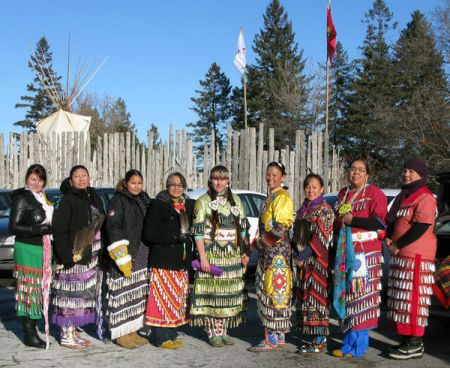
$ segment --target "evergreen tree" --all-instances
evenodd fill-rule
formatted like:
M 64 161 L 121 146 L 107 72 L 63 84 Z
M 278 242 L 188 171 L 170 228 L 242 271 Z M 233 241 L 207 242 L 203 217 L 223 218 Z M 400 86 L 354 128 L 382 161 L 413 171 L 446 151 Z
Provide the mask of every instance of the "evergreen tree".
M 244 129 L 244 120 L 245 122 L 244 116 L 245 112 L 244 111 L 244 104 L 243 87 L 233 87 L 230 98 L 231 118 L 231 125 L 234 130 L 239 130 Z
M 248 66 L 248 121 L 250 126 L 255 126 L 260 122 L 264 122 L 266 127 L 275 127 L 275 142 L 277 147 L 281 147 L 287 144 L 292 144 L 295 138 L 295 130 L 303 127 L 307 119 L 308 78 L 304 74 L 305 62 L 302 58 L 303 51 L 299 52 L 297 44 L 294 39 L 295 35 L 292 28 L 292 23 L 288 20 L 288 16 L 278 0 L 272 0 L 263 16 L 264 26 L 256 36 L 252 48 L 256 55 L 256 65 Z
M 348 61 L 348 56 L 341 43 L 337 41 L 336 48 L 333 60 L 333 64 L 330 71 L 330 84 L 329 107 L 329 126 L 330 138 L 334 146 L 340 147 L 344 147 L 350 144 L 349 139 L 351 136 L 351 132 L 346 130 L 345 117 L 346 110 L 348 106 L 348 98 L 350 83 L 352 76 L 352 70 L 351 65 Z
M 153 147 L 156 147 L 162 144 L 162 140 L 161 140 L 158 128 L 155 124 L 151 123 L 150 127 L 148 131 L 150 134 L 150 131 L 153 131 Z
M 435 35 L 422 12 L 416 11 L 412 15 L 412 19 L 403 30 L 395 48 L 395 58 L 394 67 L 395 72 L 396 112 L 395 127 L 401 139 L 400 154 L 404 157 L 418 156 L 428 161 L 433 171 L 437 172 L 446 169 L 450 166 L 450 134 L 448 100 L 448 87 L 443 66 L 443 55 L 437 51 Z
M 13 124 L 30 130 L 35 131 L 36 123 L 56 111 L 56 108 L 51 101 L 37 76 L 35 76 L 33 82 L 27 85 L 27 91 L 30 92 L 30 95 L 19 97 L 23 102 L 15 104 L 15 108 L 28 108 L 24 119 Z M 50 85 L 55 88 L 57 94 L 61 94 L 61 86 L 59 82 L 60 79 L 52 69 L 52 53 L 49 45 L 45 37 L 41 37 L 36 46 L 35 52 L 30 58 L 28 66 L 33 72 L 38 71 L 43 75 L 45 85 Z
M 215 150 L 223 147 L 223 132 L 229 122 L 231 115 L 231 105 L 230 98 L 231 86 L 229 80 L 216 63 L 213 63 L 208 70 L 204 80 L 200 80 L 199 83 L 202 89 L 194 91 L 199 95 L 190 99 L 195 104 L 191 108 L 198 116 L 199 120 L 186 125 L 193 129 L 189 134 L 195 144 L 198 152 L 203 152 L 204 144 L 211 142 L 210 134 L 212 129 L 214 129 L 215 135 Z
M 392 90 L 392 62 L 390 52 L 390 48 L 385 39 L 387 31 L 395 28 L 396 24 L 392 22 L 392 14 L 383 0 L 374 0 L 373 7 L 365 16 L 365 21 L 368 25 L 366 35 L 362 49 L 362 58 L 355 62 L 355 77 L 350 87 L 344 125 L 339 135 L 349 134 L 343 138 L 345 144 L 344 153 L 348 161 L 358 157 L 366 158 L 373 167 L 371 178 L 381 185 L 392 179 L 388 175 L 390 171 L 389 163 L 395 157 L 396 149 L 398 144 L 396 135 L 392 133 L 390 125 L 393 115 L 392 107 L 394 98 Z
M 124 100 L 119 97 L 107 108 L 104 118 L 105 124 L 108 128 L 109 131 L 123 133 L 127 132 L 131 132 L 135 134 L 135 125 L 131 121 L 131 114 L 127 110 L 126 104 Z

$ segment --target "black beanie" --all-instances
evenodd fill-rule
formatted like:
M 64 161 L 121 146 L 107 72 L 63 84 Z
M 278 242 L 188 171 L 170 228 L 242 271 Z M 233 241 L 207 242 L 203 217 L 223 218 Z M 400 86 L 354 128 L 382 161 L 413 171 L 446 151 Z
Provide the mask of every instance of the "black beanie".
M 423 161 L 417 158 L 411 158 L 404 163 L 403 168 L 405 168 L 410 169 L 415 171 L 420 175 L 422 179 L 427 179 L 428 175 L 428 165 Z

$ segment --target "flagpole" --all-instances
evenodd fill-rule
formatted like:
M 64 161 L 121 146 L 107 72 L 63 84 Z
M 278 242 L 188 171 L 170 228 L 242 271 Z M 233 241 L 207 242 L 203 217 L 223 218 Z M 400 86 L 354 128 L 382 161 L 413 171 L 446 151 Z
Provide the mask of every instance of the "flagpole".
M 325 153 L 324 161 L 324 180 L 325 192 L 329 192 L 328 183 L 329 182 L 328 178 L 329 174 L 328 175 L 329 169 L 329 80 L 330 64 L 328 54 L 328 49 L 326 55 L 326 106 L 325 129 L 325 145 L 324 149 Z M 331 0 L 328 0 L 328 9 L 330 8 Z
M 243 80 L 243 87 L 244 105 L 244 128 L 247 129 L 247 104 L 246 87 L 246 69 L 244 69 Z

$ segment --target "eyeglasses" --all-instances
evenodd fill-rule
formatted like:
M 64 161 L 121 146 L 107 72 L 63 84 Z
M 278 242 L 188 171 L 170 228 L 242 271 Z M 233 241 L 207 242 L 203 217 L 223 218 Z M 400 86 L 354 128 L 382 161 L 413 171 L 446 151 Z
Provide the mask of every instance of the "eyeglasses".
M 169 184 L 168 186 L 171 188 L 184 188 L 184 185 L 180 183 L 181 184 Z
M 362 168 L 351 167 L 350 170 L 351 172 L 366 173 L 366 169 Z

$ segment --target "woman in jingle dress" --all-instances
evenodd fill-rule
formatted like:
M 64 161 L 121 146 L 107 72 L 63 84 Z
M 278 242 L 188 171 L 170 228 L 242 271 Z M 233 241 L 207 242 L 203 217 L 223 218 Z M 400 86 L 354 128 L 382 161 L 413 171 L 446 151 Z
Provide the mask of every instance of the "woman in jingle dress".
M 193 231 L 200 260 L 201 267 L 196 276 L 190 313 L 194 326 L 205 326 L 211 346 L 216 347 L 235 344 L 228 334 L 228 328 L 238 326 L 244 319 L 244 314 L 247 308 L 247 294 L 244 288 L 244 270 L 249 260 L 248 221 L 240 199 L 237 195 L 233 194 L 229 185 L 229 175 L 226 167 L 219 165 L 211 170 L 207 193 L 198 198 L 195 204 Z M 220 276 L 211 274 L 211 269 L 213 265 L 222 268 L 223 272 Z
M 386 243 L 392 255 L 390 266 L 388 286 L 388 319 L 395 324 L 397 333 L 401 336 L 401 344 L 391 347 L 389 354 L 390 358 L 399 359 L 421 358 L 424 352 L 423 337 L 428 321 L 428 313 L 434 280 L 435 260 L 437 245 L 437 241 L 434 229 L 436 214 L 436 200 L 433 194 L 426 186 L 428 174 L 428 167 L 424 161 L 414 158 L 405 162 L 402 177 L 403 184 L 401 192 L 396 198 L 387 216 L 388 232 Z
M 293 200 L 287 191 L 282 187 L 282 183 L 286 176 L 286 171 L 284 165 L 278 162 L 272 162 L 267 166 L 266 177 L 269 194 L 262 206 L 259 222 L 259 237 L 257 241 L 259 256 L 256 274 L 256 288 L 258 313 L 263 324 L 265 333 L 262 341 L 248 350 L 257 352 L 274 350 L 285 345 L 285 333 L 291 329 L 291 306 L 292 284 L 291 261 L 291 246 L 289 238 L 289 231 L 293 224 L 294 215 Z
M 300 333 L 311 338 L 312 342 L 299 348 L 299 353 L 316 353 L 323 352 L 326 347 L 327 342 L 329 318 L 328 282 L 329 248 L 332 244 L 334 213 L 332 208 L 325 201 L 323 195 L 323 180 L 318 174 L 308 174 L 305 179 L 303 185 L 305 196 L 305 200 L 298 211 L 294 225 L 293 245 L 294 249 L 294 263 L 297 267 L 297 320 Z
M 381 238 L 385 235 L 385 219 L 387 211 L 387 199 L 383 192 L 373 184 L 368 184 L 369 172 L 369 166 L 363 159 L 353 161 L 348 172 L 348 178 L 351 184 L 339 192 L 335 207 L 338 216 L 335 223 L 339 236 L 337 244 L 335 263 L 333 273 L 333 304 L 341 320 L 341 327 L 344 333 L 344 340 L 341 348 L 333 350 L 332 355 L 339 357 L 359 357 L 364 356 L 369 344 L 369 330 L 377 328 L 380 311 L 379 305 L 381 300 L 380 296 L 383 258 Z

